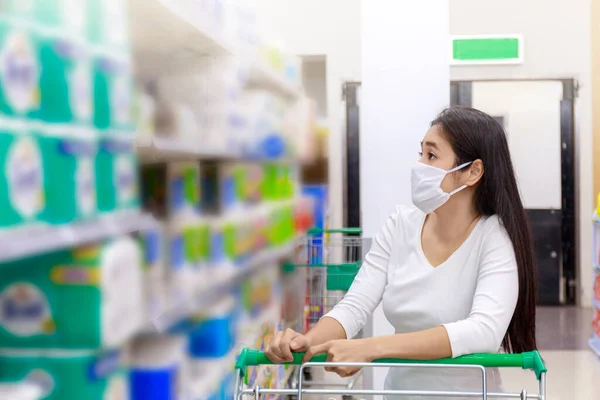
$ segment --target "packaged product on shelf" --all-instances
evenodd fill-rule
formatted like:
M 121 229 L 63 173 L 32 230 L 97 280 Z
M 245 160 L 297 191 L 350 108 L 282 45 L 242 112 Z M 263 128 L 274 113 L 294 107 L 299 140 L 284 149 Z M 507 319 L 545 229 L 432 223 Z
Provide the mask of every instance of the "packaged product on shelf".
M 119 400 L 128 398 L 128 385 L 119 351 L 107 351 L 99 353 L 92 351 L 36 350 L 3 350 L 0 354 L 0 383 L 24 384 L 36 387 L 42 394 L 41 398 L 45 400 L 71 400 L 90 399 Z
M 141 233 L 141 237 L 145 254 L 144 261 L 144 280 L 143 284 L 144 290 L 144 298 L 146 303 L 147 319 L 153 321 L 159 318 L 168 311 L 168 303 L 166 282 L 167 276 L 164 242 L 164 227 L 157 228 Z
M 42 73 L 42 66 L 40 58 L 40 35 L 29 29 L 15 25 L 5 19 L 0 19 L 0 113 L 6 116 L 27 117 L 38 111 L 40 104 L 40 77 Z
M 314 201 L 312 198 L 304 196 L 306 197 L 300 197 L 295 203 L 294 208 L 294 212 L 295 232 L 298 233 L 307 231 L 315 226 L 314 215 Z
M 255 215 L 253 215 L 252 220 L 250 225 L 252 234 L 254 236 L 253 243 L 253 250 L 256 252 L 264 249 L 268 246 L 269 242 L 269 211 L 268 207 L 258 207 Z
M 286 154 L 285 142 L 283 132 L 286 108 L 284 103 L 277 97 L 265 91 L 252 91 L 245 94 L 241 100 L 243 112 L 247 120 L 248 130 L 248 142 L 246 147 L 251 157 L 271 159 L 282 157 Z
M 294 225 L 294 216 L 293 205 L 289 204 L 282 204 L 272 209 L 270 213 L 270 227 L 268 235 L 270 246 L 281 246 L 293 238 L 295 234 Z
M 129 382 L 131 390 L 129 400 L 152 400 L 189 399 L 189 368 L 187 358 L 187 338 L 182 335 L 161 334 L 143 337 L 135 340 L 131 347 Z
M 200 165 L 196 162 L 178 162 L 168 164 L 168 195 L 169 207 L 168 214 L 170 219 L 187 219 L 197 217 L 200 212 Z
M 104 54 L 100 54 L 95 57 L 94 64 L 94 121 L 96 128 L 103 130 L 109 129 L 122 132 L 123 135 L 132 136 L 135 131 L 133 115 L 133 92 L 134 88 L 133 83 L 131 62 L 125 57 L 120 58 L 109 56 Z
M 235 299 L 230 294 L 217 302 L 217 303 L 204 313 L 192 316 L 192 320 L 195 324 L 189 335 L 189 352 L 192 376 L 199 376 L 208 371 L 216 365 L 222 365 L 225 357 L 229 356 L 236 342 L 236 330 Z
M 224 220 L 220 217 L 214 217 L 207 220 L 209 226 L 210 232 L 210 249 L 209 262 L 210 266 L 215 267 L 220 267 L 222 263 L 226 260 L 226 255 L 224 231 Z
M 224 163 L 222 164 L 214 164 L 204 163 L 201 168 L 202 202 L 202 211 L 214 215 L 221 215 L 241 205 L 240 192 L 238 188 L 236 177 L 236 165 Z
M 44 180 L 44 166 L 40 146 L 36 136 L 32 134 L 24 127 L 2 126 L 0 130 L 0 161 L 5 172 L 0 182 L 0 207 L 3 211 L 0 215 L 0 231 L 31 225 L 41 221 L 41 215 L 46 208 L 46 188 Z
M 257 217 L 246 212 L 241 211 L 232 213 L 224 218 L 223 223 L 224 246 L 227 259 L 242 265 L 253 253 L 256 249 L 257 232 L 254 230 L 255 226 L 252 222 Z
M 96 193 L 96 169 L 94 163 L 98 151 L 96 139 L 87 134 L 63 135 L 63 129 L 58 129 L 56 134 L 49 128 L 45 128 L 36 132 L 37 141 L 39 148 L 43 165 L 45 196 L 46 207 L 41 216 L 42 221 L 52 224 L 64 224 L 87 219 L 96 216 L 98 209 Z
M 140 237 L 144 253 L 144 274 L 153 278 L 152 279 L 160 280 L 164 279 L 167 273 L 165 254 L 165 236 L 166 228 L 164 223 L 160 223 L 155 227 L 140 233 Z
M 252 204 L 260 202 L 262 199 L 261 184 L 262 186 L 264 171 L 262 165 L 253 163 L 255 164 L 247 164 L 245 167 L 244 182 L 245 180 L 244 191 L 244 201 Z
M 600 269 L 596 269 L 595 273 L 594 274 L 594 293 L 593 291 L 594 299 L 595 303 L 599 306 L 600 306 Z
M 92 57 L 83 42 L 76 42 L 71 38 L 67 38 L 44 36 L 40 41 L 40 58 L 43 66 L 40 77 L 40 85 L 41 105 L 39 111 L 32 115 L 45 122 L 58 123 L 72 123 L 92 126 L 93 118 L 93 94 Z
M 596 338 L 600 338 L 600 308 L 595 307 L 593 313 L 592 328 L 593 332 L 596 337 Z
M 99 150 L 95 160 L 96 176 L 96 180 L 98 195 L 98 208 L 100 212 L 105 213 L 121 211 L 137 211 L 140 207 L 139 180 L 137 159 L 132 141 L 128 139 L 110 138 L 106 137 L 99 140 Z
M 90 349 L 120 346 L 141 328 L 145 321 L 142 286 L 142 257 L 138 242 L 128 237 L 118 237 L 102 245 L 93 245 L 46 254 L 5 264 L 0 271 L 0 348 L 51 348 Z
M 189 302 L 194 292 L 197 281 L 194 278 L 195 267 L 194 260 L 190 258 L 190 254 L 186 254 L 186 237 L 183 223 L 176 221 L 169 221 L 167 227 L 167 254 L 169 266 L 169 274 L 167 286 L 167 293 L 169 305 L 169 309 L 185 305 Z

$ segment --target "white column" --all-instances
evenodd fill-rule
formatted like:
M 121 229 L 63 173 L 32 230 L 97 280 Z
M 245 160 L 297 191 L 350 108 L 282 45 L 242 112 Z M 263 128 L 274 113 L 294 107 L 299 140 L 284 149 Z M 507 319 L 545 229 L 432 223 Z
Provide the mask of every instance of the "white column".
M 374 237 L 397 204 L 411 204 L 410 187 L 410 168 L 417 159 L 421 141 L 428 128 L 430 122 L 449 102 L 449 69 L 450 53 L 449 30 L 449 0 L 362 0 L 362 74 L 360 152 L 362 221 L 365 237 Z M 375 314 L 371 325 L 366 330 L 367 334 L 378 335 L 391 334 L 393 330 L 384 317 L 380 307 Z M 379 368 L 376 373 L 365 371 L 368 384 L 372 383 L 375 388 L 382 388 L 386 376 Z

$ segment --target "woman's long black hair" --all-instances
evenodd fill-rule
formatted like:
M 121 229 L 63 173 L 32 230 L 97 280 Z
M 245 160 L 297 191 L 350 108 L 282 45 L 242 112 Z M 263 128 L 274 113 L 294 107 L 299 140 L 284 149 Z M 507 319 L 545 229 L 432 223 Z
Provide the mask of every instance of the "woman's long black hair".
M 456 164 L 459 165 L 479 159 L 483 162 L 484 174 L 476 189 L 475 204 L 478 212 L 483 215 L 497 215 L 510 237 L 515 253 L 518 267 L 519 285 L 519 296 L 514 314 L 502 343 L 503 349 L 508 352 L 519 353 L 536 349 L 536 274 L 534 252 L 527 217 L 520 196 L 504 129 L 494 118 L 480 111 L 465 107 L 452 107 L 443 111 L 430 125 L 440 127 L 450 143 L 457 157 Z

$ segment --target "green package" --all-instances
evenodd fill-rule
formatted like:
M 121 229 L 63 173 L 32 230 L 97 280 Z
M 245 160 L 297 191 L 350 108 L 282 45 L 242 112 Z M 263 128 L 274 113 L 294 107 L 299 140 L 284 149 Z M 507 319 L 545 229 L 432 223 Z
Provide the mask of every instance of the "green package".
M 112 130 L 121 131 L 125 134 L 131 135 L 135 132 L 134 125 L 134 105 L 133 101 L 134 87 L 130 62 L 125 58 L 119 58 L 104 54 L 100 54 L 95 57 L 93 69 L 94 95 L 94 123 L 96 127 L 101 130 Z
M 104 138 L 99 141 L 99 150 L 97 154 L 95 165 L 98 196 L 98 208 L 99 212 L 103 213 L 126 210 L 138 210 L 140 206 L 139 183 L 139 179 L 137 158 L 134 151 L 133 142 L 130 140 L 114 138 Z
M 43 164 L 46 207 L 40 215 L 42 221 L 52 224 L 63 224 L 88 219 L 97 215 L 96 182 L 94 161 L 97 153 L 97 143 L 93 137 L 77 136 L 56 136 L 48 131 L 40 131 L 37 136 Z
M 42 72 L 42 65 L 39 55 L 39 35 L 26 27 L 4 18 L 0 18 L 0 114 L 11 117 L 28 118 L 37 112 L 40 106 L 40 76 Z
M 128 398 L 128 384 L 125 372 L 122 366 L 121 355 L 118 351 L 109 351 L 101 353 L 90 351 L 6 351 L 0 352 L 0 384 L 26 383 L 40 387 L 43 400 L 108 400 Z
M 46 122 L 75 124 L 87 126 L 91 126 L 94 108 L 93 103 L 93 95 L 92 58 L 89 52 L 83 44 L 77 43 L 69 39 L 50 37 L 43 37 L 40 41 L 40 58 L 43 66 L 40 79 L 41 104 L 38 112 L 32 115 L 36 118 Z
M 36 136 L 29 133 L 22 124 L 18 127 L 13 124 L 13 126 L 3 125 L 0 129 L 0 164 L 5 172 L 0 178 L 0 226 L 0 230 L 12 229 L 32 224 L 40 221 L 40 216 L 46 208 L 46 201 L 44 175 L 44 170 L 41 151 Z
M 131 238 L 113 239 L 105 245 L 98 244 L 55 252 L 5 264 L 0 270 L 0 348 L 43 349 L 94 349 L 120 346 L 139 330 L 144 320 L 142 285 L 142 256 L 139 243 Z

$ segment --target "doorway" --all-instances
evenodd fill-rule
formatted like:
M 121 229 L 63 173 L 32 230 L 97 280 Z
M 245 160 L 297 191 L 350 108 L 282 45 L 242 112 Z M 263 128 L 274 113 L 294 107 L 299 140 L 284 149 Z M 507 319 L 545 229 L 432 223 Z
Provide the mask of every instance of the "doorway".
M 575 207 L 574 123 L 575 80 L 507 80 L 503 81 L 457 81 L 451 83 L 451 105 L 460 105 L 474 107 L 491 115 L 504 127 L 512 157 L 521 196 L 528 215 L 534 243 L 538 276 L 538 304 L 545 305 L 576 304 L 577 288 L 575 233 L 576 212 Z

